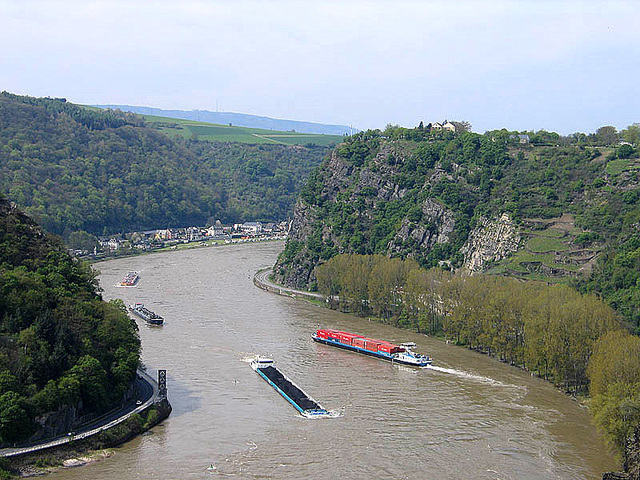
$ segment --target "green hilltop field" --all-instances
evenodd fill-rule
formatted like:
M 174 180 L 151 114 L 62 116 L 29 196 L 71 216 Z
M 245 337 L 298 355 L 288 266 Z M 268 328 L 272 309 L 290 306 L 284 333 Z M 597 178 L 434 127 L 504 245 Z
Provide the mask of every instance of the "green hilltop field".
M 239 142 L 251 144 L 311 145 L 326 146 L 335 145 L 342 141 L 343 137 L 339 135 L 329 135 L 300 133 L 293 131 L 288 132 L 226 125 L 220 125 L 196 121 L 149 115 L 141 115 L 148 127 L 156 129 L 172 137 L 194 138 L 200 140 L 223 142 Z

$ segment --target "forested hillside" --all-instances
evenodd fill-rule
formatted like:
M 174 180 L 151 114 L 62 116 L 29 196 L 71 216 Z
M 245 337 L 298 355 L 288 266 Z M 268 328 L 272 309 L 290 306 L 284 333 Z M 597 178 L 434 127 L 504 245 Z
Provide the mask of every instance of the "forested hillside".
M 219 219 L 225 222 L 245 220 L 280 220 L 290 215 L 298 191 L 308 172 L 320 163 L 327 151 L 322 147 L 290 147 L 278 145 L 235 145 L 172 139 L 152 129 L 144 128 L 141 117 L 119 112 L 90 110 L 71 104 L 63 99 L 21 97 L 3 92 L 0 96 L 0 191 L 23 207 L 49 231 L 67 236 L 81 230 L 94 234 L 204 224 L 208 221 Z
M 297 197 L 311 171 L 317 167 L 330 149 L 318 146 L 251 145 L 229 142 L 186 141 L 185 146 L 197 156 L 199 169 L 216 173 L 226 192 L 226 209 L 224 217 L 227 221 L 254 220 L 283 220 L 291 216 Z
M 565 137 L 550 133 L 494 131 L 483 135 L 390 127 L 384 131 L 362 132 L 339 145 L 317 171 L 311 174 L 296 206 L 290 237 L 273 270 L 278 281 L 288 285 L 316 289 L 327 296 L 331 307 L 445 338 L 518 366 L 547 379 L 569 392 L 588 392 L 593 418 L 627 465 L 629 438 L 640 426 L 640 340 L 628 330 L 640 331 L 640 152 L 629 142 L 623 143 L 613 127 L 605 127 L 594 134 Z M 636 124 L 624 132 L 625 140 L 640 132 Z
M 291 236 L 275 268 L 277 279 L 285 284 L 316 288 L 315 267 L 339 253 L 377 254 L 414 259 L 422 266 L 485 271 L 556 282 L 569 280 L 587 291 L 599 291 L 629 320 L 639 327 L 638 286 L 638 246 L 640 218 L 640 163 L 637 150 L 630 144 L 618 145 L 618 133 L 605 126 L 595 134 L 563 137 L 547 132 L 530 133 L 524 144 L 517 132 L 495 131 L 481 135 L 469 132 L 458 133 L 389 127 L 384 131 L 361 132 L 337 147 L 304 187 L 295 211 Z M 624 134 L 637 132 L 638 126 L 631 126 Z
M 140 352 L 140 343 L 135 322 L 129 318 L 121 301 L 104 302 L 99 296 L 95 272 L 87 265 L 71 258 L 60 241 L 46 233 L 15 206 L 0 197 L 0 444 L 26 439 L 42 426 L 35 423 L 35 418 L 65 407 L 76 413 L 67 416 L 72 420 L 86 414 L 104 412 L 120 402 L 131 381 L 135 378 Z

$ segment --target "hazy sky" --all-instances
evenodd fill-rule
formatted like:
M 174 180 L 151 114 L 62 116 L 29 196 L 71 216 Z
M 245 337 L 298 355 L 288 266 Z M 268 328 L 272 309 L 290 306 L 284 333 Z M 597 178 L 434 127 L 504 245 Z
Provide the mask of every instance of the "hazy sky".
M 592 132 L 601 125 L 613 125 L 620 129 L 640 120 L 640 1 L 348 1 L 247 1 L 243 0 L 101 1 L 62 1 L 0 0 L 0 90 L 35 96 L 65 97 L 75 103 L 143 105 L 169 109 L 206 109 L 228 111 L 323 123 L 351 124 L 359 129 L 382 128 L 388 123 L 415 127 L 420 121 L 467 120 L 477 132 L 505 127 L 511 130 L 545 129 L 567 134 L 577 131 Z

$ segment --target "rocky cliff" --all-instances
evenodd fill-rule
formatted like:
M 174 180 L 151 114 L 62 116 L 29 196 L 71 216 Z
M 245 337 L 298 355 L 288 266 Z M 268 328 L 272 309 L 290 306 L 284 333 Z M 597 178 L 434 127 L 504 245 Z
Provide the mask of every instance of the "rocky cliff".
M 497 262 L 507 257 L 511 254 L 517 251 L 521 241 L 521 235 L 508 214 L 503 214 L 496 219 L 481 218 L 477 226 L 470 232 L 468 240 L 462 248 L 461 252 L 464 256 L 463 268 L 471 272 L 481 272 L 489 262 Z
M 420 165 L 415 146 L 404 142 L 364 142 L 359 145 L 359 156 L 339 146 L 310 180 L 295 207 L 288 244 L 274 269 L 277 281 L 288 286 L 298 288 L 312 287 L 315 281 L 314 267 L 337 253 L 377 254 L 414 258 L 425 265 L 450 264 L 460 267 L 462 259 L 459 249 L 466 239 L 470 217 L 469 205 L 478 195 L 478 188 L 470 184 L 460 174 L 460 165 L 448 164 L 446 172 L 437 162 L 426 168 Z M 492 246 L 481 247 L 479 239 L 473 248 L 488 252 Z
M 309 179 L 295 208 L 289 242 L 275 267 L 276 279 L 285 285 L 298 288 L 314 287 L 314 267 L 340 253 L 375 254 L 415 259 L 424 267 L 442 266 L 451 269 L 541 278 L 557 279 L 561 277 L 588 275 L 604 245 L 620 231 L 618 220 L 637 218 L 631 212 L 640 195 L 640 191 L 632 190 L 624 175 L 605 177 L 609 183 L 604 186 L 602 178 L 608 170 L 606 161 L 599 152 L 575 145 L 564 148 L 519 146 L 506 131 L 452 135 L 389 126 L 386 131 L 362 132 L 345 140 Z
M 422 217 L 422 222 L 413 222 L 408 218 L 404 218 L 400 228 L 393 239 L 389 244 L 388 250 L 390 254 L 402 252 L 403 246 L 409 241 L 413 242 L 418 249 L 425 250 L 429 250 L 437 244 L 445 244 L 449 242 L 454 232 L 455 222 L 453 213 L 435 200 L 431 198 L 427 198 L 420 206 Z

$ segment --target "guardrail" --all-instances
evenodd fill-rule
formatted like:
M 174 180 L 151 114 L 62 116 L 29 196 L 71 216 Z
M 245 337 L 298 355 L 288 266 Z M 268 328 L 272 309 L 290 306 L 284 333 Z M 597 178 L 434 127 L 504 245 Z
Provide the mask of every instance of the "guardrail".
M 281 295 L 296 298 L 300 297 L 307 300 L 318 301 L 325 301 L 325 296 L 321 294 L 293 289 L 281 286 L 273 283 L 268 280 L 270 269 L 267 268 L 257 271 L 253 278 L 253 284 L 264 290 Z
M 156 380 L 144 370 L 138 369 L 137 374 L 148 382 L 152 386 L 153 392 L 150 398 L 146 401 L 132 410 L 113 420 L 105 424 L 90 430 L 76 434 L 69 434 L 59 437 L 48 442 L 21 448 L 7 448 L 0 450 L 0 456 L 5 457 L 12 457 L 47 449 L 62 445 L 74 441 L 84 439 L 102 432 L 111 428 L 125 421 L 134 414 L 141 412 L 155 403 L 158 398 L 158 386 Z

